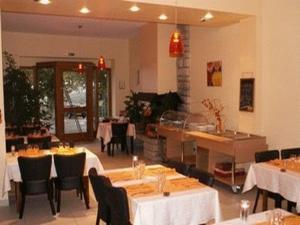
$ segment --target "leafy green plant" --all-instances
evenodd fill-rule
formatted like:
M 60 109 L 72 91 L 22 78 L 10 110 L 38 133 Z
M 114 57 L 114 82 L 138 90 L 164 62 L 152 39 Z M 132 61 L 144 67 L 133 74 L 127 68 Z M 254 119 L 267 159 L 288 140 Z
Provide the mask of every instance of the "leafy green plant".
M 39 118 L 39 95 L 37 90 L 35 90 L 33 86 L 23 70 L 17 67 L 14 59 L 12 55 L 7 52 L 3 52 L 4 64 L 4 93 L 5 115 L 5 119 L 7 123 L 14 124 L 20 126 L 24 124 L 29 121 L 37 121 Z
M 132 91 L 130 96 L 126 96 L 126 100 L 124 102 L 126 106 L 125 109 L 127 118 L 128 116 L 130 120 L 130 122 L 134 123 L 138 123 L 143 122 L 143 110 L 144 104 L 141 104 L 139 103 L 138 94 Z

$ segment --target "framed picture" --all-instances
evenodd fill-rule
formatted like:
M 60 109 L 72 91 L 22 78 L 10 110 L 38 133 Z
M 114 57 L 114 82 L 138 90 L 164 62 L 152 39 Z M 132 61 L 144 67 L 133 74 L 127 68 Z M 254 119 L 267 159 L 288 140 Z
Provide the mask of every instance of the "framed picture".
M 215 61 L 213 62 L 208 62 L 207 65 L 207 86 L 219 87 L 222 86 L 222 61 Z
M 240 111 L 253 112 L 254 110 L 254 91 L 255 79 L 253 78 L 242 78 L 240 81 L 240 100 L 239 109 Z

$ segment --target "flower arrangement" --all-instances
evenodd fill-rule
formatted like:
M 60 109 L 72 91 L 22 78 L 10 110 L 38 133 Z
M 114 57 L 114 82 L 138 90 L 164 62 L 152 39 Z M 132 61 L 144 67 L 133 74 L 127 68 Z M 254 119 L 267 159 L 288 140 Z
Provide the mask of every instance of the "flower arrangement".
M 224 131 L 224 127 L 221 112 L 222 112 L 224 108 L 223 106 L 218 99 L 210 100 L 212 99 L 207 98 L 203 100 L 202 99 L 202 103 L 214 117 L 216 121 L 216 129 L 218 133 L 220 133 Z

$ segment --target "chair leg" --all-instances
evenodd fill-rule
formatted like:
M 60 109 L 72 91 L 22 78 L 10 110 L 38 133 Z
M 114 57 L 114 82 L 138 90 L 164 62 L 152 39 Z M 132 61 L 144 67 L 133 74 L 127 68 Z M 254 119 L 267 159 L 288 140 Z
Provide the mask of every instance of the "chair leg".
M 98 203 L 97 217 L 96 220 L 96 225 L 99 225 L 100 223 L 100 204 Z
M 54 183 L 50 182 L 48 188 L 48 194 L 47 192 L 48 196 L 48 199 L 50 203 L 51 210 L 53 215 L 57 214 L 56 213 L 53 201 L 53 184 Z
M 21 196 L 21 205 L 19 213 L 19 219 L 22 219 L 24 211 L 25 204 L 25 200 L 26 198 L 24 193 L 22 191 Z
M 61 212 L 60 211 L 61 201 L 61 192 L 58 188 L 57 191 L 57 213 Z
M 256 211 L 257 206 L 260 194 L 260 190 L 258 188 L 255 201 L 253 209 L 253 213 L 257 212 Z
M 281 205 L 282 201 L 281 196 L 280 197 L 279 195 L 275 197 L 275 208 L 281 208 Z
M 87 192 L 85 186 L 84 188 L 84 184 L 82 180 L 81 181 L 81 191 L 83 194 L 84 199 L 86 207 L 87 209 L 91 208 L 89 206 Z

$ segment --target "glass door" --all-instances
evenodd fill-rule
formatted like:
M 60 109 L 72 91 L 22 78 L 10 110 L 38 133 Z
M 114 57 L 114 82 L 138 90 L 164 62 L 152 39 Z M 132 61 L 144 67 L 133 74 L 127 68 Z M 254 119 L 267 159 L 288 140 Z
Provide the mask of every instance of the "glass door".
M 95 67 L 89 63 L 84 64 L 85 69 L 83 73 L 80 73 L 76 71 L 78 63 L 68 62 L 64 62 L 60 63 L 57 63 L 57 87 L 56 92 L 57 94 L 56 99 L 57 105 L 56 109 L 57 119 L 57 134 L 59 138 L 65 141 L 76 141 L 89 140 L 93 139 L 93 87 L 93 73 Z

